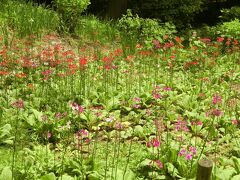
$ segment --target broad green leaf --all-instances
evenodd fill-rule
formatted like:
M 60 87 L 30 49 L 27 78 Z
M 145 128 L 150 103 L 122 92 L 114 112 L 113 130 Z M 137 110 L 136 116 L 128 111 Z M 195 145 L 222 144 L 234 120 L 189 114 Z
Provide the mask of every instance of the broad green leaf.
M 237 172 L 238 173 L 240 173 L 240 158 L 234 157 L 232 158 L 234 159 L 232 159 L 234 163 L 235 169 Z
M 33 113 L 35 117 L 39 122 L 40 120 L 41 122 L 42 118 L 43 113 L 38 111 L 35 109 L 31 109 L 31 110 Z
M 63 174 L 65 175 L 61 175 L 63 176 L 58 179 L 65 180 L 74 180 L 74 178 L 66 174 Z
M 41 177 L 41 180 L 56 180 L 56 178 L 55 174 L 51 172 L 51 173 L 45 175 Z
M 170 174 L 174 177 L 179 177 L 179 173 L 176 167 L 173 167 L 175 166 L 171 163 L 167 163 L 165 164 L 166 166 L 169 174 Z
M 134 133 L 136 136 L 143 137 L 144 137 L 144 130 L 142 126 L 138 125 L 137 126 L 136 125 L 134 129 Z
M 0 128 L 0 138 L 2 138 L 7 135 L 9 135 L 12 128 L 10 124 L 5 124 L 4 126 Z
M 227 180 L 231 179 L 231 178 L 236 172 L 234 168 L 230 167 L 226 168 L 228 169 L 217 169 L 216 175 L 219 179 L 223 180 Z
M 88 180 L 100 180 L 104 178 L 96 171 L 92 171 L 87 177 Z
M 11 167 L 4 167 L 0 176 L 0 180 L 12 180 L 12 172 L 10 168 Z
M 233 176 L 231 180 L 240 180 L 240 174 L 238 175 Z
M 34 115 L 30 114 L 32 115 L 28 115 L 30 116 L 26 117 L 26 121 L 30 126 L 34 126 L 35 124 L 35 119 Z

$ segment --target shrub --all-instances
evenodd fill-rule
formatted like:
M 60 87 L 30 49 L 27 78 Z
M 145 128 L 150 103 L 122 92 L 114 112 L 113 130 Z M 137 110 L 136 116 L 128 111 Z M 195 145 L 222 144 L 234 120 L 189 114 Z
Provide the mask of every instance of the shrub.
M 134 37 L 147 45 L 148 45 L 152 44 L 152 40 L 155 39 L 159 40 L 161 42 L 165 41 L 164 40 L 164 36 L 166 35 L 171 36 L 174 32 L 175 34 L 176 30 L 175 26 L 169 23 L 160 23 L 158 20 L 154 19 L 147 19 L 141 18 L 137 15 L 133 15 L 130 10 L 128 10 L 126 15 L 125 15 L 119 20 L 118 27 L 120 31 L 124 32 L 128 37 L 128 38 L 133 37 Z
M 234 18 L 240 19 L 240 8 L 239 6 L 235 6 L 229 9 L 225 9 L 221 10 L 222 16 L 221 14 L 220 19 L 222 19 L 224 21 L 230 21 L 236 19 Z
M 226 36 L 232 38 L 240 39 L 240 21 L 239 19 L 235 19 L 235 20 L 228 22 L 224 22 L 220 27 L 220 31 Z
M 81 16 L 78 20 L 74 33 L 78 36 L 81 36 L 82 42 L 85 40 L 88 42 L 89 40 L 92 41 L 99 41 L 103 43 L 105 42 L 106 43 L 110 41 L 112 42 L 114 40 L 117 33 L 117 29 L 113 25 L 111 22 L 107 21 L 103 21 L 99 19 L 95 16 L 91 16 L 87 15 L 89 16 Z
M 64 27 L 71 33 L 73 32 L 76 26 L 78 17 L 81 15 L 81 14 L 87 7 L 90 3 L 90 0 L 55 0 L 55 4 L 57 9 L 58 14 L 59 13 Z

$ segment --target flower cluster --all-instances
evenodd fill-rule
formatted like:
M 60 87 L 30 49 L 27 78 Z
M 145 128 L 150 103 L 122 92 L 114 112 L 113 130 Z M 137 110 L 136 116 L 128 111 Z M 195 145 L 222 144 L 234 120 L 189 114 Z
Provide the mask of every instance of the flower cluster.
M 140 102 L 141 102 L 141 98 L 137 97 L 133 98 L 133 100 L 134 104 L 132 106 L 137 109 L 141 107 Z
M 163 163 L 159 160 L 153 160 L 149 162 L 149 166 L 155 166 L 160 169 L 163 169 Z
M 217 95 L 214 95 L 212 99 L 212 102 L 215 106 L 217 104 L 221 104 L 222 103 L 222 99 L 221 96 Z
M 190 160 L 194 157 L 192 156 L 196 156 L 197 155 L 197 151 L 196 147 L 190 146 L 188 149 L 188 150 L 184 148 L 181 149 L 178 154 L 180 156 L 184 156 L 186 160 Z
M 23 100 L 20 99 L 16 101 L 11 104 L 12 106 L 19 109 L 23 109 L 24 108 L 24 104 Z
M 160 142 L 157 138 L 153 138 L 153 139 L 146 143 L 146 145 L 148 148 L 152 147 L 156 147 L 156 148 L 160 146 Z
M 188 132 L 189 130 L 189 128 L 187 126 L 187 122 L 186 121 L 182 121 L 180 118 L 175 124 L 175 130 L 177 131 L 181 131 Z
M 160 92 L 159 94 L 160 87 L 159 86 L 155 86 L 152 92 L 152 95 L 154 99 L 160 99 L 161 97 Z
M 73 102 L 72 104 L 71 102 L 71 106 L 72 110 L 76 111 L 81 114 L 82 112 L 83 114 L 84 110 L 83 106 L 76 104 L 78 103 Z

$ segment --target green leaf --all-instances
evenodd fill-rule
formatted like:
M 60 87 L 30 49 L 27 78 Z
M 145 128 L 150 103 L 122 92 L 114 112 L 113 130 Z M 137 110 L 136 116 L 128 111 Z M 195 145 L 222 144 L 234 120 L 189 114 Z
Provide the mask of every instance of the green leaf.
M 13 144 L 13 140 L 9 139 L 6 140 L 2 142 L 9 145 L 11 145 Z
M 165 164 L 166 166 L 169 174 L 170 174 L 174 177 L 179 177 L 179 173 L 176 167 L 173 167 L 175 166 L 171 163 L 167 163 Z
M 51 173 L 45 175 L 41 177 L 41 180 L 56 180 L 56 178 L 55 174 L 51 172 Z
M 33 113 L 35 117 L 39 122 L 40 120 L 41 122 L 42 118 L 43 113 L 38 111 L 35 109 L 31 109 L 31 110 Z
M 216 175 L 219 179 L 223 180 L 227 180 L 231 179 L 231 178 L 236 172 L 234 168 L 230 167 L 226 168 L 228 169 L 221 169 L 223 168 L 217 169 Z
M 0 138 L 2 138 L 7 135 L 9 135 L 12 128 L 10 124 L 5 124 L 4 126 L 0 128 Z
M 144 131 L 142 126 L 138 125 L 137 126 L 136 125 L 134 129 L 134 133 L 136 136 L 143 137 L 144 137 Z
M 87 177 L 88 180 L 100 180 L 104 178 L 96 171 L 92 171 L 91 174 L 90 173 Z
M 231 180 L 239 180 L 240 178 L 240 174 L 238 175 L 233 176 Z
M 64 180 L 73 180 L 75 179 L 67 174 L 63 174 L 65 175 L 61 175 L 63 176 L 59 179 Z
M 0 180 L 12 180 L 12 172 L 10 168 L 11 167 L 4 167 L 0 176 Z
M 26 118 L 26 122 L 31 126 L 34 126 L 35 124 L 35 119 L 34 115 L 31 114 L 31 115 Z
M 117 169 L 117 171 L 116 180 L 124 180 L 122 179 L 131 180 L 135 180 L 135 175 L 131 170 L 127 168 L 127 169 L 125 173 L 124 175 L 124 171 L 120 169 Z
M 237 173 L 240 173 L 240 158 L 233 157 L 233 159 L 232 159 L 234 163 L 235 171 L 236 169 Z

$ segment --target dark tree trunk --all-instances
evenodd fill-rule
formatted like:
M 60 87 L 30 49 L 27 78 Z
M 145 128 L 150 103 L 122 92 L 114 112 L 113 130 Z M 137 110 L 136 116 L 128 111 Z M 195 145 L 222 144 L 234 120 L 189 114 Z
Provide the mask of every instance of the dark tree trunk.
M 126 12 L 128 3 L 128 0 L 109 0 L 108 8 L 107 12 L 107 16 L 110 18 L 116 19 L 121 17 L 123 13 L 124 14 Z

